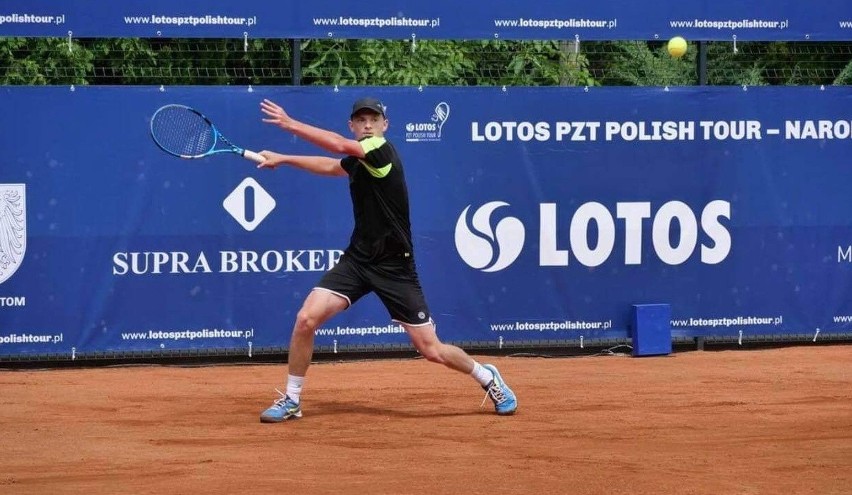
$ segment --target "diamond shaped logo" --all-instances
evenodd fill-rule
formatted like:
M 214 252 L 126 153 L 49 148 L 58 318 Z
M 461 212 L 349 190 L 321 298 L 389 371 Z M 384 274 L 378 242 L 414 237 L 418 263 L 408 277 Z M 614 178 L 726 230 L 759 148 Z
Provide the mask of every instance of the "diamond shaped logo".
M 223 201 L 223 207 L 246 231 L 253 231 L 269 214 L 276 206 L 276 200 L 252 178 L 248 177 L 241 182 Z

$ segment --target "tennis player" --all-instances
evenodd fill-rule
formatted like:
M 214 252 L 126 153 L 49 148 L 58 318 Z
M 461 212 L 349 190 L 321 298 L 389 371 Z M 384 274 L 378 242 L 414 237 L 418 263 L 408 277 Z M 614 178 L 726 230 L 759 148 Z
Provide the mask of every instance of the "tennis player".
M 516 411 L 517 399 L 494 365 L 477 362 L 459 347 L 442 343 L 439 339 L 416 272 L 410 226 L 408 193 L 402 163 L 393 145 L 384 136 L 389 124 L 382 103 L 374 98 L 361 98 L 354 103 L 348 124 L 355 139 L 348 139 L 337 133 L 308 125 L 289 116 L 282 107 L 269 100 L 262 101 L 263 122 L 275 125 L 333 154 L 346 155 L 343 159 L 320 156 L 285 155 L 269 151 L 260 152 L 265 159 L 258 167 L 272 169 L 285 164 L 320 175 L 344 177 L 348 175 L 355 222 L 349 245 L 337 264 L 326 273 L 307 297 L 297 315 L 290 342 L 286 391 L 260 416 L 261 422 L 279 422 L 302 417 L 301 392 L 312 357 L 316 329 L 330 318 L 346 309 L 368 293 L 375 292 L 387 309 L 392 320 L 402 325 L 416 350 L 428 360 L 472 376 L 482 386 L 493 403 L 497 414 L 510 415 Z

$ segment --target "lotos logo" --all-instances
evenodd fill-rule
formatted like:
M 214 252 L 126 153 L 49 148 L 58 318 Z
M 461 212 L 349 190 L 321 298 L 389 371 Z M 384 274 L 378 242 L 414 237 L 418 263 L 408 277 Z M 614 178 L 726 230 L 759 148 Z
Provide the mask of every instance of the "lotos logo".
M 465 208 L 458 219 L 455 230 L 455 241 L 457 250 L 462 259 L 471 267 L 486 272 L 494 272 L 505 269 L 519 257 L 525 238 L 525 229 L 520 220 L 514 217 L 503 217 L 492 227 L 491 217 L 496 209 L 510 205 L 500 201 L 494 201 L 485 204 L 474 212 L 468 225 L 468 212 L 471 204 Z
M 554 203 L 538 203 L 538 264 L 542 267 L 568 267 L 571 259 L 586 267 L 597 267 L 607 262 L 614 256 L 621 258 L 624 265 L 642 265 L 649 257 L 642 252 L 649 248 L 655 259 L 667 265 L 678 266 L 696 257 L 703 264 L 714 265 L 726 260 L 732 249 L 732 236 L 727 224 L 731 217 L 730 201 L 714 200 L 700 207 L 700 212 L 682 201 L 672 200 L 657 207 L 650 202 L 618 202 L 610 207 L 594 201 L 581 204 L 567 217 L 559 217 L 558 205 Z M 490 219 L 495 210 L 509 204 L 495 200 L 486 204 L 475 211 L 468 223 L 469 204 L 464 210 L 456 223 L 455 238 L 457 250 L 462 259 L 473 268 L 487 272 L 495 272 L 506 268 L 517 259 L 524 245 L 525 231 L 520 219 L 506 216 L 494 224 Z
M 14 274 L 20 266 L 25 254 L 27 237 L 25 184 L 0 184 L 0 283 L 4 282 Z

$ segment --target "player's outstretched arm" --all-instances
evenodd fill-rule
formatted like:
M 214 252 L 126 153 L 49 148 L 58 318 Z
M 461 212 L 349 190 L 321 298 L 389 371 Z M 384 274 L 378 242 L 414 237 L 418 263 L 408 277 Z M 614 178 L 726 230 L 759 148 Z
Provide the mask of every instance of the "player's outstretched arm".
M 275 125 L 286 131 L 310 142 L 332 153 L 348 155 L 364 158 L 364 151 L 356 140 L 346 138 L 337 133 L 309 125 L 290 117 L 283 108 L 270 100 L 264 99 L 261 103 L 261 110 L 269 118 L 264 118 L 263 122 Z
M 347 175 L 341 164 L 340 159 L 320 156 L 286 155 L 266 150 L 259 153 L 264 157 L 265 161 L 259 164 L 257 168 L 265 168 L 274 169 L 282 165 L 288 165 L 320 175 L 329 176 L 345 176 Z

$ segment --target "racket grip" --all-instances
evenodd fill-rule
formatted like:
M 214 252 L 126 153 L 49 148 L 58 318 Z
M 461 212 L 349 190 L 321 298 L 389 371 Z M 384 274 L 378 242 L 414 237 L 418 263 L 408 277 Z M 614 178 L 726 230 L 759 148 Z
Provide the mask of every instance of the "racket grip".
M 248 150 L 244 150 L 243 152 L 243 156 L 248 159 L 257 163 L 261 163 L 265 161 L 265 159 L 263 156 L 256 152 Z

